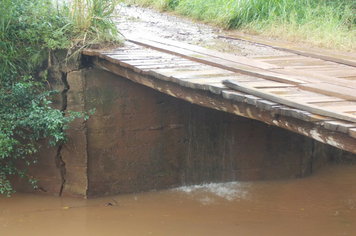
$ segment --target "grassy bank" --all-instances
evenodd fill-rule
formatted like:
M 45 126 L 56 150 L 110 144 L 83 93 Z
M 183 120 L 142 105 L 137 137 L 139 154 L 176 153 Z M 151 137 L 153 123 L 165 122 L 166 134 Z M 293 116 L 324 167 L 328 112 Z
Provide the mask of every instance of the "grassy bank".
M 239 29 L 248 33 L 264 35 L 272 37 L 277 37 L 288 41 L 309 43 L 318 46 L 348 51 L 356 51 L 356 9 L 356 2 L 352 0 L 345 0 L 341 1 L 333 0 L 232 0 L 126 0 L 127 3 L 145 6 L 152 6 L 161 11 L 174 11 L 182 15 L 191 17 L 204 22 L 211 23 L 229 29 Z

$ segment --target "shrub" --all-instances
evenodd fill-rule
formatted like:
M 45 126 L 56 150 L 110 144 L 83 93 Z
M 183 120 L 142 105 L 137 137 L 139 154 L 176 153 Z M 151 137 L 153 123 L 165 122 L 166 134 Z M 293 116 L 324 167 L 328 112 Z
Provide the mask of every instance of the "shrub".
M 64 112 L 53 108 L 51 104 L 51 98 L 53 94 L 59 92 L 46 89 L 46 76 L 42 81 L 34 77 L 34 70 L 48 58 L 52 50 L 88 47 L 93 44 L 102 43 L 118 44 L 121 40 L 114 24 L 110 19 L 110 15 L 114 9 L 117 0 L 76 0 L 68 5 L 54 5 L 50 0 L 0 0 L 0 144 L 0 193 L 9 195 L 13 191 L 11 184 L 7 178 L 9 174 L 18 174 L 22 177 L 26 177 L 26 170 L 20 169 L 15 165 L 15 159 L 24 159 L 28 165 L 36 161 L 36 153 L 40 150 L 39 140 L 46 138 L 51 146 L 63 143 L 67 139 L 64 131 L 68 128 L 68 124 L 77 117 L 89 118 L 87 114 L 69 111 Z M 34 186 L 35 179 L 28 178 L 29 182 Z

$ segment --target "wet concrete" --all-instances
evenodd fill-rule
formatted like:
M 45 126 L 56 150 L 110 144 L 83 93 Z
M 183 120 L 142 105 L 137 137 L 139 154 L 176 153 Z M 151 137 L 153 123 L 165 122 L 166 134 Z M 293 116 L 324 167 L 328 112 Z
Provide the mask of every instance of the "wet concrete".
M 299 180 L 266 181 L 204 185 L 161 191 L 156 191 L 85 200 L 81 199 L 27 194 L 15 194 L 9 198 L 0 195 L 0 235 L 23 236 L 72 235 L 101 236 L 124 235 L 130 236 L 145 235 L 191 235 L 195 236 L 224 235 L 239 235 L 250 236 L 263 235 L 267 236 L 284 235 L 294 236 L 307 235 L 319 236 L 344 235 L 354 235 L 356 227 L 356 166 L 352 165 L 334 164 L 326 167 L 321 171 L 312 176 Z M 114 206 L 106 206 L 110 202 Z
M 86 109 L 96 108 L 96 112 L 86 123 L 87 151 L 88 155 L 87 170 L 88 185 L 87 196 L 92 197 L 106 196 L 124 193 L 162 189 L 186 185 L 217 182 L 263 180 L 304 177 L 309 175 L 323 166 L 330 160 L 332 148 L 309 138 L 289 131 L 254 120 L 194 104 L 173 97 L 103 70 L 89 69 L 85 71 L 85 93 Z M 170 86 L 171 94 L 177 92 L 174 87 Z M 195 91 L 191 90 L 186 93 L 193 95 Z

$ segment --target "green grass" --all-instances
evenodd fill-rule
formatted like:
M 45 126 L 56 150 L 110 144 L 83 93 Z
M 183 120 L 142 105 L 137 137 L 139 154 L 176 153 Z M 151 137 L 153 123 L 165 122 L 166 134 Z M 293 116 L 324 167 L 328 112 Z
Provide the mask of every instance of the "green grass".
M 190 17 L 207 23 L 211 23 L 227 29 L 239 29 L 248 33 L 264 35 L 272 37 L 277 37 L 285 40 L 312 44 L 312 45 L 349 51 L 356 51 L 356 9 L 356 1 L 348 0 L 339 1 L 333 0 L 126 0 L 129 4 L 149 5 L 153 6 L 162 11 L 167 10 L 176 12 L 182 15 Z
M 79 45 L 87 45 L 101 43 L 120 43 L 122 40 L 116 26 L 112 20 L 112 14 L 115 10 L 116 5 L 118 4 L 119 0 L 71 0 L 68 5 L 63 6 L 62 10 L 64 15 L 67 14 L 71 20 L 71 24 L 73 24 L 75 38 L 74 36 L 71 41 L 81 44 Z

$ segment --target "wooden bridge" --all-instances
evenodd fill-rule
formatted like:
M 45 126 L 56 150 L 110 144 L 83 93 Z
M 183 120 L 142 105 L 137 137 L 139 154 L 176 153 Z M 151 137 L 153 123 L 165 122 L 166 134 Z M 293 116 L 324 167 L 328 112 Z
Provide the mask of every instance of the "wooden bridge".
M 160 38 L 141 38 L 132 36 L 127 38 L 126 46 L 113 50 L 107 51 L 85 50 L 84 54 L 87 60 L 95 66 L 177 98 L 199 105 L 249 118 L 286 129 L 309 137 L 316 140 L 356 154 L 356 58 L 343 56 L 325 55 L 299 50 L 293 50 L 273 46 L 276 49 L 285 51 L 284 55 L 244 57 L 219 52 L 192 45 L 185 44 Z

